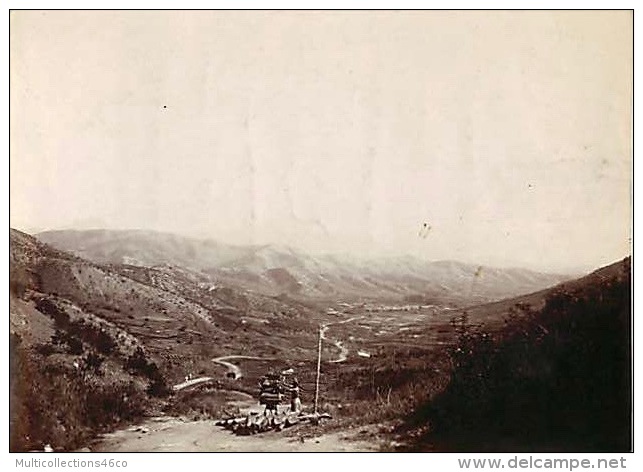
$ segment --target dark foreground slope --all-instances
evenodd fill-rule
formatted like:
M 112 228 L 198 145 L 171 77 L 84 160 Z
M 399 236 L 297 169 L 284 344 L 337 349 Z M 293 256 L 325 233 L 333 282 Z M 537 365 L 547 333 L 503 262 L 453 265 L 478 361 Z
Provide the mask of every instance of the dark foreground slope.
M 445 390 L 411 414 L 405 428 L 421 432 L 421 437 L 412 448 L 419 450 L 508 451 L 629 451 L 631 447 L 631 317 L 630 258 L 595 272 L 584 278 L 561 285 L 552 290 L 495 306 L 497 310 L 513 305 L 514 309 L 506 327 L 495 333 L 462 324 L 459 328 L 459 342 L 451 353 L 453 368 L 450 382 Z M 486 306 L 471 312 L 490 320 L 494 306 Z

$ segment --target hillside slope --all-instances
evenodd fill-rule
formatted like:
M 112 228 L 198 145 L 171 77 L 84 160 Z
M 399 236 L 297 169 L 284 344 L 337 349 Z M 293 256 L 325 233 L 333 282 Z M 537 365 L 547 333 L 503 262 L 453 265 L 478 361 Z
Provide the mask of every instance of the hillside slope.
M 631 259 L 627 258 L 579 279 L 562 284 L 548 291 L 470 310 L 468 321 L 487 320 L 484 326 L 460 325 L 458 342 L 451 351 L 452 372 L 449 384 L 440 394 L 417 408 L 409 417 L 409 424 L 422 432 L 412 448 L 417 450 L 557 452 L 626 452 L 632 449 L 632 418 Z M 510 314 L 509 322 L 498 331 L 498 320 L 506 313 Z
M 153 268 L 122 265 L 100 265 L 55 249 L 19 231 L 10 230 L 10 319 L 12 346 L 12 398 L 16 406 L 12 426 L 12 451 L 41 446 L 43 441 L 59 441 L 58 447 L 66 448 L 78 443 L 89 433 L 142 412 L 152 397 L 166 395 L 169 386 L 192 374 L 222 375 L 224 369 L 210 361 L 214 357 L 228 354 L 278 357 L 284 360 L 314 358 L 319 314 L 302 305 L 222 286 L 213 287 L 203 274 L 165 266 Z M 90 393 L 105 391 L 106 400 L 93 398 Z M 95 422 L 84 424 L 82 419 L 98 415 Z M 54 406 L 45 410 L 41 402 Z M 69 403 L 74 396 L 82 400 Z
M 609 281 L 623 282 L 631 278 L 631 258 L 627 257 L 623 260 L 598 269 L 584 276 L 559 283 L 552 287 L 534 292 L 489 303 L 477 304 L 455 312 L 460 315 L 465 315 L 471 323 L 483 325 L 488 329 L 495 330 L 505 326 L 508 319 L 523 318 L 525 311 L 536 312 L 544 308 L 548 299 L 559 293 L 579 293 L 599 287 Z

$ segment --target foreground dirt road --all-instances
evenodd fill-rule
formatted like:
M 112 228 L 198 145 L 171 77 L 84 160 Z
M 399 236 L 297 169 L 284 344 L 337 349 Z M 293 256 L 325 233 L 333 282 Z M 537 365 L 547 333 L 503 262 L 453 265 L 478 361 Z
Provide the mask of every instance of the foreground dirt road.
M 184 421 L 178 418 L 162 417 L 151 419 L 137 426 L 124 429 L 106 435 L 89 448 L 94 452 L 341 452 L 378 451 L 379 445 L 375 442 L 370 442 L 355 439 L 356 432 L 343 432 L 327 434 L 314 438 L 287 437 L 283 432 L 268 432 L 253 436 L 236 436 L 230 432 L 214 425 L 214 421 Z
M 158 417 L 149 419 L 138 425 L 125 428 L 104 435 L 90 446 L 92 452 L 343 452 L 376 451 L 380 449 L 380 442 L 371 436 L 367 439 L 357 437 L 359 431 L 353 430 L 324 434 L 314 438 L 293 434 L 290 438 L 287 434 L 290 430 L 279 432 L 271 431 L 251 436 L 237 436 L 230 431 L 215 425 L 215 420 L 193 421 L 175 417 Z M 261 414 L 262 408 L 252 396 L 239 392 L 233 392 L 237 398 L 228 402 L 228 406 L 239 408 L 242 414 L 253 412 Z

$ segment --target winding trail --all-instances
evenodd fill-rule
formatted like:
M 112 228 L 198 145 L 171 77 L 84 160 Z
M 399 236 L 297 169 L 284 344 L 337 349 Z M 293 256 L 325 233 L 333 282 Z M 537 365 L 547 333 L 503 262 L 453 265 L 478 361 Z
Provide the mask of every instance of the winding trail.
M 349 349 L 344 346 L 342 341 L 336 340 L 337 341 L 333 341 L 333 343 L 340 351 L 339 357 L 336 359 L 329 361 L 331 363 L 340 363 L 346 361 L 349 351 Z
M 243 372 L 239 366 L 229 361 L 235 359 L 258 360 L 264 361 L 277 360 L 273 357 L 265 357 L 242 355 L 228 355 L 211 359 L 211 361 L 227 368 L 227 374 L 233 374 L 232 379 L 237 380 L 243 377 Z M 338 358 L 328 361 L 332 363 L 341 363 L 346 361 L 348 357 L 349 349 L 344 346 L 342 340 L 329 340 L 326 336 L 326 332 L 330 327 L 346 323 L 364 318 L 364 316 L 357 316 L 340 321 L 323 324 L 321 328 L 321 334 L 322 340 L 329 341 L 340 350 Z M 214 380 L 214 377 L 200 377 L 177 384 L 173 386 L 173 391 L 179 391 L 186 388 L 206 382 Z
M 349 351 L 349 349 L 344 346 L 342 341 L 338 340 L 331 341 L 340 351 L 338 358 L 328 362 L 335 363 L 340 363 L 346 361 Z M 352 317 L 342 321 L 327 323 L 321 326 L 321 334 L 322 340 L 328 340 L 326 337 L 326 332 L 330 326 L 338 325 L 350 322 L 356 320 L 364 318 L 364 316 L 360 316 L 356 317 Z
M 185 388 L 186 388 L 202 383 L 213 380 L 215 379 L 212 377 L 200 377 L 198 378 L 192 379 L 175 385 L 172 387 L 174 391 L 179 391 Z
M 273 357 L 265 357 L 242 355 L 228 355 L 211 359 L 211 361 L 227 368 L 227 374 L 232 374 L 232 379 L 237 380 L 243 377 L 243 372 L 239 366 L 229 361 L 235 359 L 258 360 L 264 361 L 277 360 Z M 178 391 L 206 382 L 214 380 L 214 377 L 200 377 L 177 384 L 172 387 L 174 391 Z M 347 360 L 349 349 L 344 346 L 342 340 L 330 340 L 334 346 L 338 348 L 340 352 L 338 357 L 328 362 L 333 363 L 341 363 Z M 321 326 L 321 334 L 322 340 L 329 341 L 326 335 L 327 330 L 331 327 L 364 318 L 363 316 L 349 318 L 341 321 L 327 323 Z
M 274 357 L 264 357 L 241 355 L 228 355 L 211 359 L 213 362 L 219 364 L 227 368 L 228 374 L 232 374 L 233 379 L 237 380 L 243 377 L 243 373 L 239 366 L 229 361 L 234 359 L 261 360 L 265 361 L 276 360 Z M 340 363 L 346 361 L 349 351 L 343 344 L 342 340 L 332 340 L 333 345 L 339 349 L 340 353 L 337 359 L 328 361 L 332 363 Z M 330 341 L 326 336 L 326 332 L 329 327 L 338 325 L 364 318 L 364 316 L 358 316 L 349 318 L 345 320 L 323 324 L 321 328 L 321 336 L 323 340 Z M 204 382 L 211 379 L 209 378 L 192 379 L 193 384 L 185 385 L 189 382 L 185 382 L 174 387 L 177 390 L 198 383 Z
M 240 355 L 229 355 L 227 356 L 218 357 L 212 359 L 212 362 L 222 365 L 228 369 L 228 373 L 232 373 L 234 376 L 233 378 L 236 380 L 240 379 L 243 375 L 242 370 L 235 364 L 227 361 L 233 359 L 261 360 L 267 361 L 271 360 L 275 360 L 275 358 Z

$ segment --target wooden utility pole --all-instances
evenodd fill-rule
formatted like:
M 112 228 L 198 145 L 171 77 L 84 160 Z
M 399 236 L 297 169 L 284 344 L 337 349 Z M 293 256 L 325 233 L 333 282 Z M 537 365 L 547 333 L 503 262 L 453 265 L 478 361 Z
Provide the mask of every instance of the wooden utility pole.
M 318 350 L 317 368 L 316 379 L 316 383 L 314 401 L 314 414 L 317 414 L 318 410 L 319 389 L 320 377 L 321 359 L 322 337 L 323 331 L 323 327 L 324 326 L 320 325 L 319 333 Z

